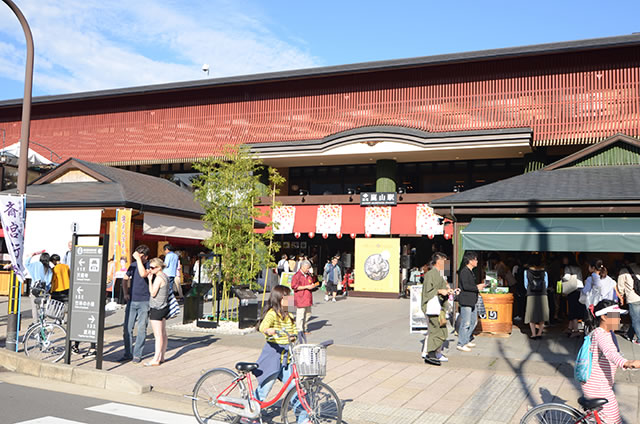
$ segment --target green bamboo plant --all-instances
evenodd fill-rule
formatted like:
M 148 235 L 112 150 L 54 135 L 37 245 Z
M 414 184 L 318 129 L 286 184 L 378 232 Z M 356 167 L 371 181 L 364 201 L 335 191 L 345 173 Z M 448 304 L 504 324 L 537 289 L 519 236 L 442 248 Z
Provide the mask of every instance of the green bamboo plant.
M 222 255 L 222 282 L 221 315 L 223 319 L 231 319 L 235 308 L 230 302 L 231 288 L 236 285 L 248 284 L 255 288 L 255 279 L 260 269 L 274 267 L 273 253 L 278 247 L 273 241 L 273 232 L 258 233 L 254 232 L 254 219 L 270 224 L 269 215 L 265 215 L 255 206 L 260 196 L 268 196 L 275 200 L 274 188 L 278 188 L 271 181 L 281 184 L 285 181 L 275 169 L 268 168 L 269 185 L 262 184 L 259 178 L 264 169 L 260 161 L 252 157 L 247 147 L 227 146 L 222 158 L 207 158 L 195 163 L 194 168 L 202 174 L 194 181 L 195 195 L 205 211 L 203 218 L 205 228 L 211 231 L 211 236 L 202 242 L 206 247 L 217 253 Z

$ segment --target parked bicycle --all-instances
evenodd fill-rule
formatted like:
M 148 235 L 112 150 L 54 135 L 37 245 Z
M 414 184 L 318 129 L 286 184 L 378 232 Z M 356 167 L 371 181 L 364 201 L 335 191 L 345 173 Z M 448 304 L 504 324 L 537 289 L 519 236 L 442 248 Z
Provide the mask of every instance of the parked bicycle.
M 256 397 L 250 373 L 259 367 L 257 363 L 239 362 L 235 364 L 236 372 L 226 368 L 211 369 L 199 378 L 193 389 L 192 406 L 195 417 L 200 424 L 215 422 L 238 423 L 242 418 L 260 420 L 263 409 L 271 407 L 282 398 L 281 411 L 282 420 L 286 424 L 298 423 L 301 416 L 305 417 L 303 422 L 316 424 L 323 423 L 333 423 L 338 424 L 342 422 L 342 405 L 335 391 L 321 380 L 326 373 L 326 347 L 332 344 L 331 340 L 318 345 L 289 343 L 288 351 L 291 358 L 292 374 L 272 400 L 259 401 Z M 292 340 L 287 332 L 278 330 L 279 335 L 286 334 L 288 339 Z M 295 387 L 285 393 L 293 380 Z
M 66 331 L 62 325 L 65 314 L 65 304 L 52 298 L 43 287 L 32 287 L 32 293 L 35 297 L 36 308 L 38 313 L 38 321 L 30 326 L 25 335 L 23 341 L 24 351 L 27 356 L 39 360 L 51 362 L 56 362 L 63 358 L 66 352 Z
M 579 397 L 578 402 L 585 412 L 582 412 L 575 408 L 565 404 L 555 403 L 548 403 L 536 406 L 527 412 L 520 421 L 520 424 L 608 424 L 600 417 L 599 413 L 602 408 L 609 400 L 601 398 L 588 399 L 584 397 Z

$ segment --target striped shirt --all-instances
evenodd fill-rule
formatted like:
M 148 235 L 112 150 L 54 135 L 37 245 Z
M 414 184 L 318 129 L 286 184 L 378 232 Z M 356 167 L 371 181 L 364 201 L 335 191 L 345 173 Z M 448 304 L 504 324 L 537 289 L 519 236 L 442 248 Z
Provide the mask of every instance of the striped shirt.
M 591 374 L 587 382 L 582 385 L 582 389 L 586 398 L 607 398 L 609 402 L 604 405 L 601 414 L 604 418 L 604 422 L 608 424 L 618 424 L 622 423 L 618 405 L 613 389 L 615 374 L 618 367 L 621 369 L 626 361 L 619 353 L 610 333 L 601 328 L 596 328 L 592 334 L 592 367 Z
M 266 335 L 265 331 L 270 328 L 278 330 L 284 330 L 293 336 L 297 335 L 296 327 L 292 317 L 289 313 L 286 313 L 286 318 L 282 319 L 273 309 L 269 310 L 260 324 L 259 331 L 265 334 L 267 342 L 275 343 L 281 345 L 286 345 L 290 343 L 285 334 L 272 336 Z

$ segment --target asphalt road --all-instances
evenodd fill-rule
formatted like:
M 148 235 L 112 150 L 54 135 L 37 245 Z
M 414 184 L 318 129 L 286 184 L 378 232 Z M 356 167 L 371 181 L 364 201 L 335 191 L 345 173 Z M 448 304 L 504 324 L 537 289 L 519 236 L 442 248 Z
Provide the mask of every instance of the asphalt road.
M 195 418 L 189 416 L 99 399 L 62 393 L 0 382 L 0 422 L 8 424 L 127 424 L 147 423 L 151 422 L 162 424 L 197 424 Z M 57 383 L 52 381 L 52 385 Z

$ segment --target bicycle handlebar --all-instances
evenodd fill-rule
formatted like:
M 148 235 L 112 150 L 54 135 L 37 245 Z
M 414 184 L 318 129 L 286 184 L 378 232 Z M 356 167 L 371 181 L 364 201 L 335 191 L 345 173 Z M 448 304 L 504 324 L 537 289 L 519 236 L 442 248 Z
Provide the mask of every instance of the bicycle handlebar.
M 289 333 L 285 330 L 280 330 L 276 329 L 276 335 L 283 336 L 281 335 L 286 335 L 288 340 L 291 340 L 294 336 Z M 335 343 L 333 339 L 329 339 L 320 343 L 317 344 L 324 347 L 327 347 Z

